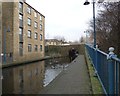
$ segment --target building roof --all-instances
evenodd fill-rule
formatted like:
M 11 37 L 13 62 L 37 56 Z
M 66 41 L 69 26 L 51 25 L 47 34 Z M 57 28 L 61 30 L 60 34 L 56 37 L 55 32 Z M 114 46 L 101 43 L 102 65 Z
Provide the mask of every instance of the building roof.
M 47 39 L 44 41 L 49 41 L 56 42 L 54 41 L 59 42 L 63 42 L 61 40 L 55 39 Z
M 26 4 L 37 12 L 45 18 L 46 17 L 37 10 L 26 2 L 23 2 Z

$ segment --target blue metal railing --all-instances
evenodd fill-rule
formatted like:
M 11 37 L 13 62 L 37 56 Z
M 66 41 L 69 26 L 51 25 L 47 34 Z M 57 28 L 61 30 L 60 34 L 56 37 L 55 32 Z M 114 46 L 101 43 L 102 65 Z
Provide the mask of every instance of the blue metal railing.
M 107 54 L 103 52 L 88 45 L 86 45 L 86 48 L 88 53 L 90 57 L 95 70 L 97 73 L 98 79 L 99 79 L 104 91 L 106 95 L 109 95 L 113 94 L 120 95 L 120 59 L 119 59 L 116 57 L 112 57 L 108 59 L 107 56 L 108 58 L 108 54 Z

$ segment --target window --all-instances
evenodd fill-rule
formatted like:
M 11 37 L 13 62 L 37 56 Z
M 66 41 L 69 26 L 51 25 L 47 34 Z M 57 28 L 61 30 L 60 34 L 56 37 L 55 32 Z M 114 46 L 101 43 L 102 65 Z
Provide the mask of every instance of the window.
M 23 12 L 23 3 L 21 2 L 19 2 L 19 10 L 22 14 Z
M 42 32 L 42 25 L 40 23 L 40 29 Z
M 23 15 L 21 14 L 19 14 L 19 27 L 23 27 Z
M 40 41 L 42 41 L 42 34 L 40 34 Z
M 34 12 L 34 17 L 37 18 L 37 12 Z
M 34 22 L 34 27 L 37 28 L 37 22 Z
M 23 56 L 23 43 L 19 43 L 19 55 L 22 56 Z
M 38 34 L 36 32 L 34 35 L 35 40 L 36 39 L 38 38 Z
M 30 30 L 28 30 L 28 37 L 31 38 L 31 34 L 32 34 Z
M 31 25 L 31 20 L 32 19 L 28 18 L 28 25 Z
M 28 14 L 31 14 L 31 9 L 28 5 L 27 10 Z
M 28 52 L 31 52 L 32 50 L 32 45 L 30 44 L 28 44 Z
M 19 28 L 19 34 L 22 35 L 23 35 L 23 29 L 21 28 Z
M 22 20 L 23 22 L 23 15 L 21 14 L 19 14 L 19 20 Z
M 40 51 L 42 51 L 42 45 L 40 45 Z
M 38 51 L 38 45 L 35 45 L 34 47 L 35 51 Z
M 23 29 L 21 28 L 19 28 L 19 42 L 21 42 L 22 44 L 23 40 Z
M 42 21 L 42 16 L 40 14 L 40 21 Z
M 22 8 L 23 8 L 23 3 L 21 2 L 19 2 L 19 9 Z

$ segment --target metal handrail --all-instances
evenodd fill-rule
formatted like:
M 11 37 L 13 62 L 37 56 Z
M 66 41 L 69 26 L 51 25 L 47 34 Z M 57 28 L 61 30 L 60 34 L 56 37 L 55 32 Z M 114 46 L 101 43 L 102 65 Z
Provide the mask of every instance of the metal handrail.
M 96 73 L 106 95 L 113 94 L 120 95 L 120 59 L 116 57 L 116 56 L 113 51 L 114 51 L 114 49 L 113 47 L 111 51 L 110 47 L 109 50 L 110 48 L 109 52 L 110 50 L 109 54 L 107 54 L 104 52 L 96 48 L 96 49 L 86 44 L 86 48 L 89 55 L 92 61 L 94 69 L 95 69 Z

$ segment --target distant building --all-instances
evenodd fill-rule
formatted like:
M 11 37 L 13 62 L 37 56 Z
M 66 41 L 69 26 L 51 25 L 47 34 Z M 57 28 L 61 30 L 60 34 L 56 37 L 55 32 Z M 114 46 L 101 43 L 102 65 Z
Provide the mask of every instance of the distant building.
M 52 39 L 46 39 L 45 42 L 45 46 L 50 45 L 63 45 L 63 41 L 62 40 Z
M 0 5 L 1 8 L 0 13 L 0 24 L 3 26 L 0 26 L 0 37 L 2 38 L 0 41 L 0 45 L 1 59 L 2 63 L 17 62 L 27 61 L 32 60 L 40 59 L 40 58 L 44 57 L 44 37 L 45 29 L 45 16 L 43 15 L 23 0 L 17 0 L 14 2 L 1 2 Z M 2 13 L 2 17 L 1 15 Z M 2 19 L 2 23 L 1 21 Z

